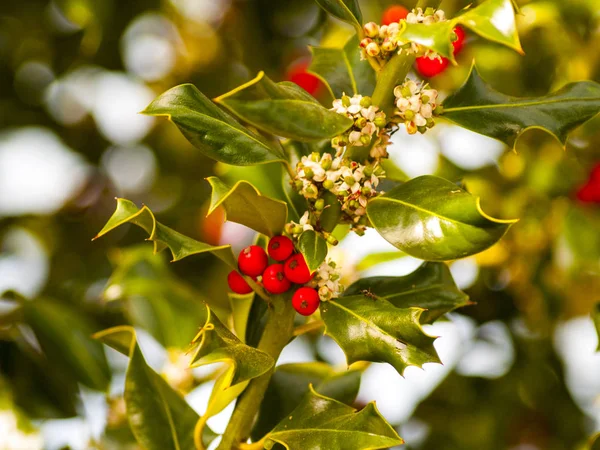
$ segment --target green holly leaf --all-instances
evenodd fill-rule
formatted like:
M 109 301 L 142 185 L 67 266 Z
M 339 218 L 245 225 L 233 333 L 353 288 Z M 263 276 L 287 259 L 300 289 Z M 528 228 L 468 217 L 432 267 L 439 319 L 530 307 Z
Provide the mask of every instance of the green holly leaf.
M 407 366 L 421 367 L 425 363 L 431 362 L 439 363 L 440 361 L 433 345 L 434 338 L 424 333 L 419 322 L 423 308 L 398 308 L 383 298 L 361 295 L 354 295 L 320 303 L 321 315 L 326 327 L 325 333 L 333 338 L 340 346 L 345 353 L 349 364 L 359 361 L 386 362 L 390 364 L 402 375 Z
M 128 326 L 118 326 L 95 334 L 94 337 L 107 345 L 129 357 L 129 363 L 126 374 L 124 398 L 130 425 L 135 438 L 142 447 L 149 450 L 178 450 L 195 448 L 194 441 L 194 429 L 200 417 L 187 403 L 181 395 L 170 387 L 164 379 L 148 366 L 142 353 L 137 343 L 135 330 Z M 207 447 L 216 435 L 207 427 L 202 435 L 203 444 Z
M 66 304 L 43 298 L 32 301 L 26 301 L 22 303 L 22 310 L 24 322 L 32 329 L 44 353 L 46 359 L 61 368 L 63 372 L 73 374 L 77 380 L 87 386 L 100 391 L 105 390 L 112 376 L 101 345 L 90 338 L 94 331 L 94 325 L 83 315 Z
M 166 117 L 174 123 L 189 141 L 208 157 L 228 164 L 245 166 L 286 160 L 279 147 L 273 144 L 261 136 L 245 128 L 231 116 L 223 111 L 213 103 L 194 86 L 190 84 L 183 84 L 170 89 L 155 99 L 142 113 L 148 115 Z
M 272 448 L 275 443 L 281 444 L 288 450 L 306 450 L 339 449 L 349 450 L 380 449 L 401 445 L 403 441 L 391 426 L 380 414 L 373 402 L 366 405 L 363 409 L 359 411 L 345 404 L 319 394 L 311 385 L 310 389 L 300 404 L 269 433 L 265 442 L 265 448 Z
M 256 78 L 245 84 L 215 99 L 216 103 L 222 105 L 239 118 L 259 129 L 275 135 L 302 141 L 315 141 L 332 138 L 344 132 L 353 125 L 352 119 L 325 108 L 313 97 L 295 83 L 287 82 L 274 83 L 261 71 Z
M 232 313 L 233 330 L 238 338 L 243 343 L 245 343 L 251 309 L 255 299 L 255 294 L 253 293 L 241 295 L 243 294 L 228 293 L 228 295 Z
M 356 398 L 360 385 L 362 370 L 356 369 L 337 371 L 327 364 L 320 362 L 312 362 L 310 363 L 298 363 L 281 365 L 277 367 L 271 379 L 261 406 L 257 420 L 252 432 L 253 438 L 259 439 L 270 431 L 281 421 L 288 417 L 293 410 L 300 404 L 303 398 L 309 391 L 309 385 L 313 385 L 316 392 L 346 404 L 351 405 Z
M 366 292 L 370 295 L 385 299 L 398 308 L 418 307 L 425 310 L 421 316 L 421 323 L 431 323 L 444 314 L 457 308 L 471 304 L 468 296 L 457 287 L 446 264 L 434 262 L 426 262 L 413 272 L 405 276 L 396 277 L 390 276 L 379 276 L 360 279 L 347 288 L 343 295 L 350 296 Z
M 195 240 L 181 234 L 157 221 L 152 212 L 147 206 L 143 206 L 140 210 L 133 202 L 122 198 L 118 198 L 116 210 L 103 228 L 94 239 L 98 238 L 121 225 L 127 223 L 132 223 L 144 229 L 149 235 L 148 240 L 153 241 L 155 254 L 156 253 L 168 247 L 172 254 L 174 262 L 191 255 L 204 253 L 208 252 L 212 253 L 231 267 L 237 270 L 237 264 L 230 246 L 212 246 Z
M 480 199 L 470 194 L 451 182 L 438 177 L 426 175 L 411 180 L 370 201 L 367 207 L 367 214 L 372 224 L 384 238 L 402 251 L 416 258 L 433 261 L 440 261 L 458 259 L 478 253 L 488 248 L 501 238 L 516 220 L 499 220 L 486 215 L 480 207 Z
M 360 28 L 362 25 L 362 14 L 357 0 L 316 0 L 317 4 L 330 14 L 335 17 L 354 26 L 356 28 Z
M 226 219 L 246 226 L 267 236 L 273 236 L 281 233 L 287 220 L 287 203 L 264 196 L 251 183 L 244 181 L 239 181 L 232 188 L 216 177 L 210 177 L 206 179 L 211 186 L 212 190 L 210 206 L 207 215 L 211 214 L 218 206 L 223 206 L 226 213 Z
M 376 82 L 375 73 L 367 61 L 360 59 L 358 35 L 354 35 L 346 43 L 343 48 L 310 47 L 313 57 L 307 72 L 312 73 L 321 79 L 330 92 L 333 98 L 341 98 L 344 93 L 348 95 L 360 94 L 369 96 L 373 93 Z
M 308 267 L 311 272 L 314 272 L 322 264 L 326 257 L 328 252 L 327 243 L 323 237 L 312 230 L 307 230 L 300 235 L 297 246 L 300 253 L 302 253 L 306 261 Z
M 600 303 L 597 303 L 594 307 L 592 314 L 592 318 L 598 335 L 598 344 L 597 351 L 599 351 L 600 353 Z
M 404 22 L 398 38 L 401 43 L 414 42 L 432 50 L 454 61 L 453 47 L 451 41 L 452 31 L 458 24 L 468 28 L 485 39 L 504 45 L 517 51 L 523 53 L 517 31 L 512 0 L 488 0 L 474 8 L 465 9 L 461 15 L 449 20 L 432 24 L 409 24 Z
M 555 92 L 542 97 L 532 98 L 525 98 L 509 96 L 496 91 L 481 78 L 474 65 L 466 82 L 461 88 L 452 94 L 443 102 L 444 110 L 443 116 L 461 126 L 476 132 L 499 140 L 514 148 L 518 137 L 529 128 L 537 128 L 548 132 L 564 145 L 570 132 L 600 112 L 600 84 L 590 81 L 570 83 Z

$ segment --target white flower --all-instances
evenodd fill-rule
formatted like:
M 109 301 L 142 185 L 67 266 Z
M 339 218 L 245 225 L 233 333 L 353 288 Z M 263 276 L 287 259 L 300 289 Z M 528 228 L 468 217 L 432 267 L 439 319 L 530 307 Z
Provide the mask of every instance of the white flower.
M 360 131 L 351 131 L 349 135 L 349 139 L 350 143 L 356 146 L 362 146 L 362 141 L 361 143 L 360 138 L 362 134 Z
M 303 228 L 304 231 L 310 230 L 314 230 L 313 226 L 310 224 L 309 211 L 306 211 L 300 219 L 300 224 Z
M 431 118 L 432 116 L 432 105 L 430 104 L 426 104 L 421 106 L 420 113 L 424 118 Z
M 414 124 L 418 126 L 425 126 L 427 123 L 426 119 L 420 114 L 416 114 L 413 120 Z

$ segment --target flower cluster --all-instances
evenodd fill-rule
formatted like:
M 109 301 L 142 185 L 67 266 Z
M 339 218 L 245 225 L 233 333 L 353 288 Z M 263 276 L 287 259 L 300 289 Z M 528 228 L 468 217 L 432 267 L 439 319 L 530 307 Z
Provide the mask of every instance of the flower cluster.
M 405 41 L 402 39 L 400 22 L 393 22 L 388 25 L 384 25 L 380 26 L 372 21 L 364 25 L 363 30 L 366 37 L 361 40 L 360 44 L 362 60 L 368 57 L 375 58 L 383 62 L 387 61 L 395 52 L 401 53 L 403 51 L 421 56 L 426 56 L 432 59 L 440 57 L 436 53 L 426 49 L 420 45 L 414 42 Z M 429 7 L 424 10 L 420 8 L 413 9 L 404 20 L 409 24 L 431 24 L 446 21 L 444 10 L 436 10 Z
M 394 121 L 398 120 L 404 123 L 409 134 L 414 134 L 417 132 L 424 133 L 435 124 L 433 117 L 441 112 L 441 106 L 436 104 L 438 94 L 437 90 L 430 88 L 428 84 L 423 83 L 417 83 L 412 80 L 406 80 L 403 84 L 395 87 L 394 92 L 396 100 L 396 108 Z
M 293 236 L 309 229 L 313 229 L 325 208 L 332 205 L 326 205 L 323 195 L 326 191 L 333 193 L 341 205 L 342 216 L 340 222 L 352 224 L 352 229 L 360 234 L 364 232 L 367 222 L 366 215 L 366 206 L 369 199 L 377 194 L 375 189 L 379 183 L 379 179 L 384 176 L 384 171 L 377 161 L 364 165 L 340 156 L 332 157 L 329 153 L 322 154 L 314 153 L 309 156 L 304 156 L 297 165 L 297 176 L 295 180 L 295 188 L 312 203 L 311 213 L 307 211 L 298 224 L 293 223 L 289 224 L 286 231 Z
M 321 301 L 327 301 L 338 297 L 343 292 L 344 288 L 340 283 L 341 277 L 340 270 L 333 260 L 328 260 L 322 264 L 317 270 L 313 278 L 308 285 L 318 290 L 318 293 Z
M 387 122 L 385 113 L 376 106 L 372 105 L 372 100 L 369 96 L 355 95 L 352 98 L 344 94 L 341 99 L 337 99 L 333 101 L 333 107 L 331 110 L 348 117 L 354 121 L 353 126 L 343 134 L 332 139 L 332 146 L 336 151 L 337 156 L 341 156 L 347 146 L 365 146 L 370 145 L 374 135 L 378 137 L 380 131 L 386 127 Z

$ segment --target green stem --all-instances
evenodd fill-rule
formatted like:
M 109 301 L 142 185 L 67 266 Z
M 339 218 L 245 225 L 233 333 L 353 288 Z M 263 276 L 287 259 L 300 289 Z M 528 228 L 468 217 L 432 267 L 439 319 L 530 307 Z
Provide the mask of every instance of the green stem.
M 252 380 L 237 402 L 234 412 L 224 434 L 221 442 L 217 450 L 231 450 L 237 448 L 239 444 L 246 441 L 249 435 L 255 418 L 274 370 L 274 368 L 261 376 Z M 257 349 L 263 350 L 277 360 L 282 350 L 293 336 L 295 312 L 288 297 L 279 296 L 273 297 L 268 319 Z

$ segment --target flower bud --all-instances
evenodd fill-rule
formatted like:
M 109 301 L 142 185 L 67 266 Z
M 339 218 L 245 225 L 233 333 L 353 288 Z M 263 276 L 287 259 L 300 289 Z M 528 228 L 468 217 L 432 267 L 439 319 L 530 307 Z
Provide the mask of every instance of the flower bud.
M 320 299 L 323 301 L 328 301 L 332 298 L 332 294 L 330 290 L 325 286 L 321 286 L 318 291 Z
M 355 120 L 354 125 L 360 129 L 364 128 L 367 124 L 367 119 L 362 116 Z
M 354 185 L 356 181 L 353 176 L 346 176 L 345 178 L 344 176 L 344 181 L 347 185 L 352 186 Z
M 325 206 L 325 204 L 324 200 L 321 198 L 315 202 L 315 208 L 317 211 L 321 211 L 323 210 Z
M 411 121 L 407 121 L 409 122 L 406 122 L 407 133 L 412 135 L 417 133 L 417 126 Z
M 361 189 L 361 193 L 365 195 L 369 195 L 370 194 L 372 190 L 367 186 L 363 186 Z
M 366 48 L 368 44 L 370 44 L 372 41 L 372 39 L 371 39 L 367 37 L 367 38 L 362 39 L 359 45 L 362 48 Z
M 430 99 L 431 98 L 427 95 L 422 95 L 421 98 L 422 103 L 425 104 L 429 103 Z
M 349 107 L 351 104 L 350 97 L 344 94 L 342 97 L 342 103 L 344 107 Z
M 327 243 L 334 246 L 338 244 L 339 242 L 334 236 L 330 234 L 326 238 Z
M 364 108 L 368 108 L 372 105 L 372 101 L 371 97 L 367 96 L 364 96 L 360 101 L 360 106 Z
M 299 234 L 303 232 L 303 227 L 300 225 L 295 225 L 293 229 L 293 234 Z
M 314 177 L 314 173 L 312 169 L 309 167 L 305 167 L 304 172 L 306 178 L 310 180 L 311 179 Z
M 287 223 L 284 228 L 285 233 L 289 235 L 295 234 L 294 233 L 294 228 L 295 228 L 293 223 Z
M 381 45 L 381 49 L 385 51 L 390 52 L 394 51 L 397 47 L 397 42 L 389 38 L 385 38 L 385 39 Z
M 317 152 L 312 152 L 310 156 L 310 159 L 314 162 L 318 162 L 320 159 L 320 154 Z
M 435 122 L 432 118 L 428 118 L 427 121 L 426 127 L 428 128 L 432 128 L 435 124 Z
M 379 45 L 375 42 L 372 42 L 367 45 L 366 49 L 365 49 L 368 55 L 373 57 L 379 55 L 380 53 L 380 49 Z
M 435 114 L 433 115 L 439 115 L 443 114 L 444 110 L 443 106 L 441 105 L 437 105 L 434 109 L 433 113 Z
M 363 172 L 366 177 L 371 177 L 371 176 L 373 173 L 373 166 L 369 165 L 368 165 L 364 168 Z
M 376 126 L 379 128 L 384 128 L 387 124 L 387 122 L 385 118 L 383 117 L 376 117 L 374 121 L 375 126 Z
M 360 142 L 364 145 L 368 145 L 371 141 L 371 137 L 367 135 L 361 135 L 360 140 Z
M 302 190 L 303 186 L 303 182 L 300 180 L 296 180 L 294 183 L 295 188 L 299 191 Z
M 380 28 L 377 24 L 373 22 L 368 22 L 370 23 L 365 24 L 363 28 L 366 36 L 370 37 L 368 38 L 373 38 L 378 36 L 379 34 Z
M 329 190 L 333 188 L 334 186 L 334 182 L 328 179 L 323 182 L 323 188 L 327 190 Z
M 324 170 L 328 170 L 331 168 L 332 164 L 332 160 L 329 158 L 327 159 L 323 159 L 321 162 L 321 166 Z
M 409 109 L 404 112 L 404 116 L 406 120 L 411 121 L 414 119 L 415 115 L 415 113 L 411 110 Z
M 419 126 L 418 128 L 418 132 L 422 134 L 423 134 L 427 131 L 427 127 L 425 126 Z

